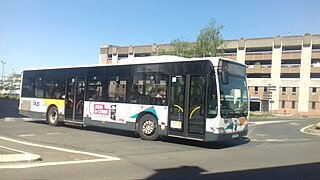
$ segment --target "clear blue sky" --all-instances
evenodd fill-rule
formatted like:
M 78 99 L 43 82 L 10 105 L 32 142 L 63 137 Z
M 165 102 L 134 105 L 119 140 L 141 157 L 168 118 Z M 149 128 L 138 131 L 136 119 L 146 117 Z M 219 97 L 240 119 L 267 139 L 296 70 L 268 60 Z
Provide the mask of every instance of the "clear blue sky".
M 306 33 L 320 34 L 320 0 L 269 0 L 265 1 L 249 0 L 229 0 L 224 1 L 212 0 L 122 0 L 118 1 L 98 0 L 0 0 L 0 59 L 6 61 L 5 70 L 6 75 L 16 72 L 20 72 L 25 68 L 32 68 L 56 66 L 63 66 L 89 64 L 97 64 L 99 60 L 99 49 L 101 45 L 108 44 L 123 46 L 130 45 L 138 45 L 170 43 L 174 38 L 182 38 L 190 41 L 194 41 L 202 28 L 208 24 L 211 19 L 215 20 L 218 26 L 225 25 L 222 34 L 225 40 L 244 38 L 255 38 L 294 35 L 302 35 Z

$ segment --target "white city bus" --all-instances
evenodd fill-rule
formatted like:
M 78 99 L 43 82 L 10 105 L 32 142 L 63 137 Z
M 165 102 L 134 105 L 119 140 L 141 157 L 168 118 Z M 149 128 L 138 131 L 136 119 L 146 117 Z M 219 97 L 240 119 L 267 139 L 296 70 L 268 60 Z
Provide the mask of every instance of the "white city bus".
M 86 126 L 95 126 L 126 130 L 137 132 L 143 140 L 154 140 L 161 136 L 166 136 L 205 141 L 227 140 L 244 136 L 248 133 L 248 92 L 246 82 L 246 65 L 228 59 L 217 57 L 188 59 L 174 56 L 156 56 L 135 58 L 116 64 L 85 66 L 32 69 L 23 71 L 22 85 L 19 109 L 21 114 L 35 118 L 45 118 L 48 124 L 52 126 L 64 123 Z

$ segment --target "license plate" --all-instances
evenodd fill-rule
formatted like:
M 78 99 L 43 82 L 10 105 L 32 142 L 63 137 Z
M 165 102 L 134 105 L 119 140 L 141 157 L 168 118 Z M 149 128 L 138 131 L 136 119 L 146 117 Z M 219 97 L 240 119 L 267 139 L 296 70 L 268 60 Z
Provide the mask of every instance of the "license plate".
M 182 128 L 182 123 L 179 121 L 171 121 L 171 125 L 170 123 L 171 127 L 170 125 L 171 128 L 180 129 Z

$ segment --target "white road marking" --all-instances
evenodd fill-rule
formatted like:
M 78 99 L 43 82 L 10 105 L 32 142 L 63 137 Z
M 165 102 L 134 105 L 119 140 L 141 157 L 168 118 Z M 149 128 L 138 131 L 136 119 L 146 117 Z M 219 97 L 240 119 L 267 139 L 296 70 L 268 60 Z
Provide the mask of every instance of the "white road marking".
M 282 142 L 286 140 L 281 139 L 266 139 L 266 141 L 271 142 Z
M 0 139 L 12 142 L 26 145 L 36 147 L 49 149 L 59 151 L 70 153 L 81 154 L 91 156 L 98 157 L 98 159 L 84 160 L 69 161 L 51 162 L 44 163 L 28 164 L 7 165 L 0 165 L 0 169 L 10 169 L 29 168 L 35 167 L 50 166 L 62 165 L 73 164 L 90 163 L 97 162 L 101 162 L 112 161 L 121 160 L 121 159 L 117 157 L 109 156 L 93 153 L 68 149 L 51 146 L 49 146 L 37 144 L 21 141 L 9 138 L 4 137 L 0 137 Z
M 23 151 L 15 149 L 13 149 L 8 147 L 0 146 L 0 148 L 1 148 L 12 151 L 18 152 L 24 154 L 28 154 L 28 152 Z
M 6 117 L 4 120 L 6 122 L 15 122 L 15 118 Z
M 47 133 L 47 135 L 58 135 L 62 133 L 59 132 L 55 132 L 51 133 Z
M 261 121 L 249 122 L 249 126 L 263 125 L 277 123 L 293 122 L 301 121 L 303 120 L 278 120 L 276 121 Z
M 255 142 L 291 142 L 304 141 L 308 141 L 311 139 L 250 139 L 250 141 Z
M 0 146 L 0 148 L 5 149 L 11 151 L 17 152 L 20 154 L 8 154 L 0 155 L 0 162 L 4 162 L 6 163 L 11 162 L 28 161 L 32 161 L 37 160 L 41 158 L 41 156 L 39 155 L 34 154 L 19 150 L 10 148 L 8 147 Z
M 24 135 L 19 135 L 19 137 L 31 137 L 36 135 L 34 134 L 22 134 Z M 57 135 L 62 134 L 58 132 L 54 132 L 52 133 L 47 133 L 45 134 L 49 136 L 52 135 Z
M 35 136 L 35 134 L 26 134 L 22 135 L 18 135 L 21 137 L 28 137 Z
M 69 161 L 51 162 L 45 163 L 27 164 L 8 165 L 0 165 L 0 169 L 17 169 L 30 168 L 39 167 L 50 166 L 67 165 L 75 164 L 92 163 L 101 162 L 112 161 L 121 160 L 119 159 L 94 159 L 90 160 L 85 160 Z
M 292 123 L 289 124 L 292 125 L 299 126 L 300 124 L 294 122 Z
M 35 121 L 31 118 L 21 118 L 25 121 Z

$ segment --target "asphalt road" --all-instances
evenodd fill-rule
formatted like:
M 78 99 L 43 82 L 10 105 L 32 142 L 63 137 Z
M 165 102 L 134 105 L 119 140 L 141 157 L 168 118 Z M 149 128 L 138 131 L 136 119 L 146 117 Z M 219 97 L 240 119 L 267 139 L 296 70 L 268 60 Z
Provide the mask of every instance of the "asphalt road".
M 18 111 L 19 101 L 15 100 L 8 100 L 0 99 L 0 118 L 11 117 L 24 117 L 22 116 L 18 113 Z
M 319 119 L 298 118 L 264 119 L 252 119 L 250 126 L 250 132 L 247 138 L 222 142 L 204 143 L 171 138 L 163 138 L 158 141 L 144 141 L 130 132 L 99 128 L 84 128 L 67 126 L 51 127 L 40 120 L 23 117 L 16 114 L 16 102 L 10 101 L 0 101 L 0 154 L 31 153 L 41 155 L 41 160 L 26 162 L 0 162 L 0 179 L 84 179 L 260 179 L 318 179 L 320 175 L 320 142 L 320 136 L 305 134 L 300 132 L 300 128 L 319 122 Z M 2 147 L 10 148 L 11 150 L 6 149 Z M 23 152 L 13 151 L 18 150 Z

